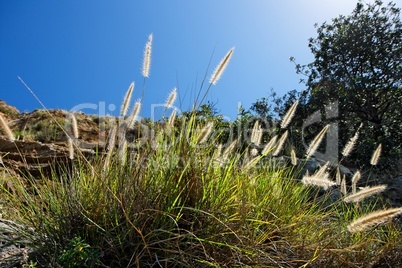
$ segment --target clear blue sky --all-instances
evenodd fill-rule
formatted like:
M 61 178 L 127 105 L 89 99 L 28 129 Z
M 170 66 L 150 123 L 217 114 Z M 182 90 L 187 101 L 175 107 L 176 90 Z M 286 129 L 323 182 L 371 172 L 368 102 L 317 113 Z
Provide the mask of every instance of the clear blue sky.
M 211 89 L 207 99 L 215 103 L 220 112 L 233 120 L 236 116 L 239 101 L 247 109 L 256 99 L 268 96 L 271 88 L 280 94 L 294 89 L 303 90 L 303 85 L 299 83 L 301 76 L 297 75 L 289 57 L 294 56 L 298 63 L 304 64 L 314 60 L 308 48 L 308 38 L 317 36 L 314 23 L 320 24 L 342 14 L 347 15 L 351 13 L 358 0 L 197 0 L 178 0 L 174 1 L 160 0 L 122 0 L 118 1 L 94 0 L 39 0 L 35 1 L 21 0 L 0 0 L 0 98 L 22 111 L 30 111 L 41 106 L 16 77 L 21 77 L 48 108 L 57 108 L 69 110 L 78 105 L 84 106 L 88 103 L 97 104 L 104 101 L 107 108 L 111 103 L 119 107 L 126 90 L 132 81 L 136 83 L 133 100 L 140 98 L 144 79 L 141 75 L 141 70 L 144 46 L 150 33 L 154 35 L 150 77 L 146 80 L 142 116 L 150 117 L 152 104 L 163 103 L 173 88 L 178 87 L 180 100 L 175 104 L 185 111 L 194 99 L 194 92 L 198 91 L 212 55 L 208 78 L 215 66 L 231 47 L 236 47 L 233 57 L 221 80 Z M 396 0 L 400 8 L 402 0 Z

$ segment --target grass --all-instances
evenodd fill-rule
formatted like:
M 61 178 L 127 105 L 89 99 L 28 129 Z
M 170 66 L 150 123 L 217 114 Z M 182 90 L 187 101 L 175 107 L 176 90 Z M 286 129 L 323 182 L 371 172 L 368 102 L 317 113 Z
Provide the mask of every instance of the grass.
M 124 137 L 130 126 L 132 118 L 128 117 L 129 124 L 121 118 L 116 128 L 118 133 L 109 137 L 109 149 L 105 154 L 99 153 L 91 159 L 86 159 L 76 147 L 74 157 L 70 165 L 54 167 L 56 171 L 50 177 L 44 175 L 39 179 L 29 175 L 22 179 L 14 176 L 6 183 L 0 185 L 1 196 L 4 201 L 2 218 L 18 224 L 13 224 L 14 232 L 20 236 L 17 242 L 33 249 L 24 263 L 25 267 L 290 267 L 366 267 L 386 264 L 398 266 L 401 235 L 398 225 L 390 221 L 383 225 L 354 232 L 347 231 L 351 222 L 378 209 L 381 205 L 365 199 L 356 203 L 346 203 L 340 197 L 337 201 L 330 200 L 332 194 L 309 184 L 305 185 L 296 179 L 297 168 L 279 166 L 272 157 L 272 153 L 280 152 L 278 143 L 261 153 L 250 146 L 228 141 L 224 146 L 212 119 L 206 122 L 194 111 L 182 116 L 172 116 L 164 122 L 150 122 L 147 126 L 150 131 L 145 131 L 132 142 L 128 143 Z M 324 170 L 319 170 L 320 177 L 328 177 Z M 217 71 L 227 66 L 218 66 Z M 254 139 L 260 141 L 255 132 Z M 268 148 L 261 143 L 261 148 Z M 311 176 L 317 179 L 317 174 Z
M 395 254 L 393 246 L 399 247 L 400 235 L 396 226 L 389 224 L 380 228 L 357 234 L 350 234 L 346 228 L 350 221 L 373 210 L 373 206 L 346 204 L 340 200 L 325 207 L 325 196 L 318 201 L 318 190 L 311 186 L 306 187 L 293 178 L 292 170 L 277 167 L 273 164 L 258 164 L 250 169 L 244 169 L 244 152 L 233 150 L 223 165 L 217 161 L 216 140 L 209 140 L 206 145 L 198 144 L 204 124 L 194 116 L 189 118 L 176 118 L 176 128 L 169 130 L 165 124 L 154 124 L 155 135 L 154 139 L 138 146 L 128 147 L 126 154 L 127 160 L 123 166 L 118 157 L 113 157 L 106 170 L 104 166 L 105 155 L 99 155 L 89 163 L 79 157 L 75 159 L 73 167 L 66 167 L 61 175 L 40 179 L 27 177 L 23 181 L 16 179 L 12 181 L 12 188 L 2 187 L 2 194 L 7 203 L 3 216 L 31 229 L 16 229 L 41 258 L 30 255 L 40 265 L 71 267 L 148 267 L 199 267 L 274 266 L 291 267 L 305 265 L 318 265 L 337 263 L 341 265 L 369 265 L 386 256 Z M 267 159 L 261 158 L 260 163 L 266 163 Z M 119 155 L 118 148 L 111 153 Z

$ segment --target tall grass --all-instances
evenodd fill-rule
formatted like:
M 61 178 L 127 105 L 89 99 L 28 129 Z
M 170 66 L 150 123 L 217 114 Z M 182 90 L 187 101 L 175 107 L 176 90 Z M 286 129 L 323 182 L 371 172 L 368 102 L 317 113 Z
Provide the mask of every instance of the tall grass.
M 315 188 L 313 184 L 332 189 L 337 184 L 330 180 L 326 165 L 312 176 L 306 175 L 303 184 L 295 178 L 294 171 L 298 168 L 278 166 L 272 157 L 281 151 L 288 132 L 273 137 L 264 145 L 260 154 L 255 148 L 241 146 L 237 140 L 221 144 L 220 135 L 213 135 L 215 123 L 198 117 L 196 111 L 180 116 L 174 111 L 166 122 L 151 122 L 147 126 L 151 129 L 133 142 L 127 142 L 125 133 L 135 126 L 140 107 L 137 101 L 132 117 L 111 127 L 106 154 L 99 153 L 92 159 L 86 159 L 76 147 L 72 166 L 55 166 L 51 177 L 43 175 L 40 179 L 28 175 L 23 179 L 14 176 L 6 183 L 0 183 L 0 193 L 6 204 L 2 212 L 3 218 L 19 224 L 11 226 L 19 238 L 15 241 L 32 249 L 30 259 L 36 261 L 39 267 L 263 267 L 328 266 L 368 266 L 381 263 L 382 259 L 392 260 L 401 248 L 400 233 L 395 225 L 391 224 L 367 231 L 367 227 L 384 222 L 401 211 L 400 210 L 375 214 L 375 221 L 359 217 L 371 213 L 377 207 L 366 201 L 369 190 L 358 192 L 361 196 L 347 195 L 348 200 L 358 198 L 359 203 L 347 203 L 342 200 L 328 202 L 331 195 Z M 315 152 L 325 133 L 327 126 L 316 136 L 307 153 L 308 158 Z M 215 72 L 222 72 L 233 53 L 232 49 L 220 64 Z M 252 142 L 261 144 L 261 129 L 256 125 Z M 287 127 L 296 108 L 296 103 L 283 121 L 282 129 Z M 174 89 L 165 105 L 171 107 L 177 93 Z M 126 115 L 129 98 L 126 94 L 121 113 Z M 149 62 L 144 61 L 144 77 L 149 73 Z M 151 35 L 144 54 L 150 56 Z M 212 75 L 211 85 L 219 79 L 220 73 Z

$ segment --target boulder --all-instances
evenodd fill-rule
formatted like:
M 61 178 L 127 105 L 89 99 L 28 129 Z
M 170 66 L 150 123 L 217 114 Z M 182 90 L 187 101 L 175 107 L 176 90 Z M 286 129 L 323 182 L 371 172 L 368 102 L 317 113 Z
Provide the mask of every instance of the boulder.
M 388 186 L 388 187 L 384 193 L 384 195 L 387 199 L 392 207 L 401 207 L 402 205 L 402 176 L 401 176 L 389 181 Z

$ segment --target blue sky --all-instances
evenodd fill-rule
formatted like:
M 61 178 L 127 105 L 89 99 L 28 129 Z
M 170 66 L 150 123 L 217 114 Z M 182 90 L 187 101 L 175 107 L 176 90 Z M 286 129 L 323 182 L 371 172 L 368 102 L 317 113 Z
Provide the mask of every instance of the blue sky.
M 98 113 L 97 106 L 105 104 L 106 112 L 116 115 L 128 86 L 133 80 L 136 84 L 133 100 L 140 98 L 144 80 L 141 73 L 144 46 L 150 33 L 154 35 L 150 76 L 145 82 L 142 116 L 150 117 L 152 104 L 163 103 L 172 89 L 177 86 L 180 101 L 175 102 L 179 109 L 186 110 L 190 107 L 206 73 L 208 78 L 216 65 L 231 47 L 235 46 L 235 51 L 228 67 L 219 82 L 211 88 L 207 100 L 214 102 L 220 113 L 235 120 L 239 101 L 246 109 L 259 98 L 268 97 L 271 87 L 280 94 L 295 89 L 301 90 L 305 87 L 299 83 L 301 76 L 295 73 L 294 65 L 288 59 L 293 55 L 298 63 L 305 64 L 314 59 L 308 48 L 308 38 L 317 36 L 314 23 L 320 24 L 342 14 L 347 15 L 351 13 L 358 0 L 204 0 L 148 1 L 132 0 L 109 1 L 103 0 L 75 0 L 63 1 L 39 0 L 35 1 L 21 0 L 1 0 L 0 7 L 0 98 L 23 112 L 42 107 L 18 79 L 19 75 L 35 93 L 47 108 L 57 108 L 69 110 L 75 107 L 87 108 L 87 113 Z M 110 105 L 118 106 L 115 112 L 110 111 Z M 401 7 L 402 0 L 396 0 L 397 5 Z

